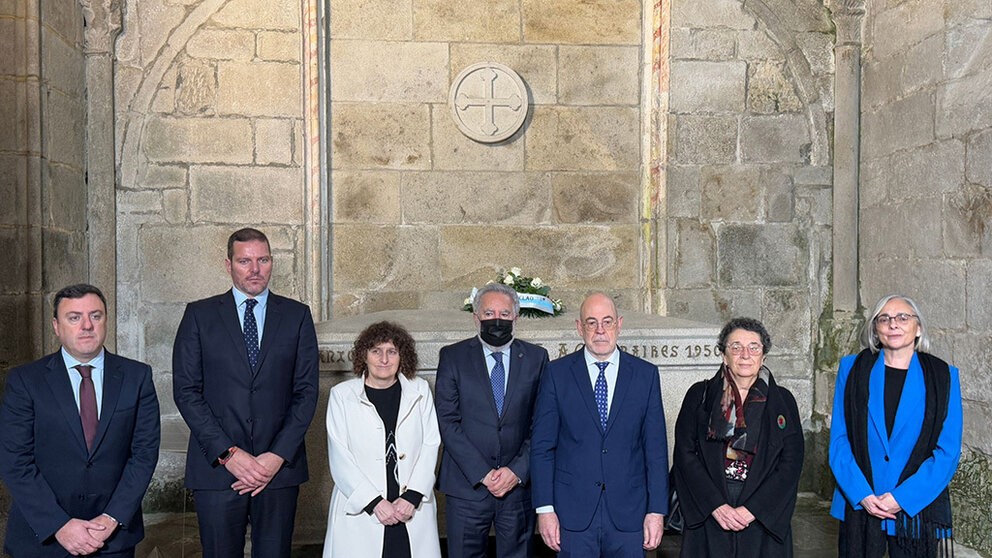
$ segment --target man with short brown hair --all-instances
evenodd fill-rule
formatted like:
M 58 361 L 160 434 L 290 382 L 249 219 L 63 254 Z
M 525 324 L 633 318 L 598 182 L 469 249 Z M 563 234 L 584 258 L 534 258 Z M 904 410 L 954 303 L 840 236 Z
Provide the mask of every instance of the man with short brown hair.
M 289 558 L 299 487 L 308 477 L 304 437 L 316 409 L 318 380 L 318 355 L 314 324 L 308 306 L 270 292 L 268 286 L 274 264 L 267 237 L 258 229 L 246 228 L 232 233 L 227 244 L 226 268 L 234 287 L 225 293 L 188 304 L 178 329 L 173 350 L 173 391 L 177 407 L 191 430 L 186 466 L 185 486 L 193 490 L 204 557 L 242 558 L 247 527 L 251 523 L 252 555 L 259 558 Z

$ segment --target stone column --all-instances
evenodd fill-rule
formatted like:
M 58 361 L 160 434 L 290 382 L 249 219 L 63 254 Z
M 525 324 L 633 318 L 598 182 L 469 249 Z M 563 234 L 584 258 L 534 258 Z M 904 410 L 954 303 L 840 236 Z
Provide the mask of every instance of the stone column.
M 87 211 L 89 262 L 89 281 L 103 290 L 107 298 L 108 310 L 108 327 L 107 346 L 113 350 L 116 343 L 116 201 L 114 102 L 114 67 L 113 46 L 122 26 L 122 0 L 79 0 L 86 24 L 84 38 L 85 78 L 87 95 L 86 140 Z
M 835 61 L 835 102 L 833 214 L 833 307 L 835 311 L 854 312 L 858 307 L 858 241 L 861 65 L 861 25 L 865 12 L 863 0 L 834 0 L 833 19 L 836 26 Z

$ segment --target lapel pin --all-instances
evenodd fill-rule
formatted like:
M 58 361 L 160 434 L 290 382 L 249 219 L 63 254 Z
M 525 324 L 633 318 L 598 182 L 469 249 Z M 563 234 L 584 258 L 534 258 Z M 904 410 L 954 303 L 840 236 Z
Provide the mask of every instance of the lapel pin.
M 779 428 L 784 430 L 786 427 L 786 420 L 784 416 L 780 414 L 777 418 L 777 423 Z

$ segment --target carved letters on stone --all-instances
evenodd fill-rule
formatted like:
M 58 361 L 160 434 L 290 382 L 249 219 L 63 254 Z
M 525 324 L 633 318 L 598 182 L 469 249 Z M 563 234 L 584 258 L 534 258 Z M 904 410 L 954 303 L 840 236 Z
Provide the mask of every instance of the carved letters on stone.
M 505 140 L 518 131 L 523 124 L 528 111 L 528 96 L 526 88 L 520 76 L 511 68 L 495 62 L 483 62 L 468 66 L 458 74 L 451 86 L 449 94 L 449 105 L 453 119 L 461 132 L 473 140 L 483 143 L 493 143 Z

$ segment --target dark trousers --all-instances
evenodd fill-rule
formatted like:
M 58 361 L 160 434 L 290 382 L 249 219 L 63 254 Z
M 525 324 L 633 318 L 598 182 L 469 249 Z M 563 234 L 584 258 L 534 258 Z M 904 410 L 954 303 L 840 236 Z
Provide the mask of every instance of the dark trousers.
M 564 528 L 560 529 L 561 552 L 558 554 L 559 558 L 642 558 L 647 554 L 643 548 L 644 536 L 642 530 L 632 532 L 622 531 L 616 528 L 611 518 L 604 498 L 601 498 L 588 528 L 582 531 L 571 531 Z
M 535 518 L 530 498 L 499 499 L 489 496 L 481 500 L 471 500 L 453 497 L 449 495 L 446 499 L 446 528 L 448 556 L 463 558 L 485 558 L 491 525 L 495 532 L 497 554 L 498 558 L 531 558 L 533 551 L 532 546 Z
M 254 497 L 239 494 L 233 490 L 194 490 L 194 497 L 204 558 L 243 558 L 245 537 L 248 524 L 251 524 L 252 558 L 290 558 L 291 546 L 299 486 L 278 489 L 266 489 Z
M 845 531 L 842 526 L 839 535 L 839 556 L 842 558 L 881 558 L 885 555 L 884 551 L 873 554 L 864 549 L 857 557 L 852 556 L 846 557 Z M 896 536 L 886 536 L 888 555 L 889 558 L 913 558 L 914 555 L 909 553 L 901 548 L 897 542 Z M 936 557 L 936 552 L 932 552 L 929 556 Z

